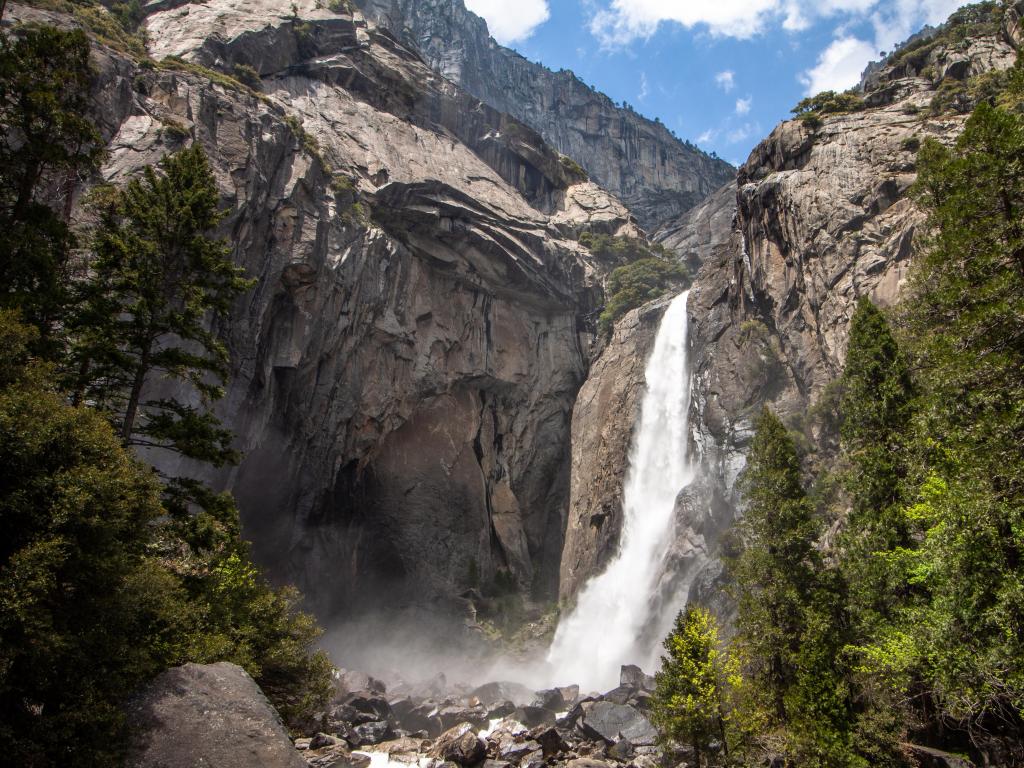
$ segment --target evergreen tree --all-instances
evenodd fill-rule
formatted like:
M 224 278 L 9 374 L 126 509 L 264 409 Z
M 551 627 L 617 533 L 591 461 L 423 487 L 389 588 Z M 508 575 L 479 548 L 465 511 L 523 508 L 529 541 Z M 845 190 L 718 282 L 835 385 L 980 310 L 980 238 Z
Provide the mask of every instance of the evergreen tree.
M 833 574 L 827 574 L 814 544 L 820 529 L 801 482 L 799 460 L 794 441 L 780 420 L 767 407 L 757 419 L 755 435 L 740 485 L 748 506 L 739 527 L 743 549 L 731 565 L 735 591 L 738 595 L 737 638 L 749 660 L 752 683 L 760 689 L 777 728 L 782 729 L 790 756 L 799 758 L 802 765 L 839 766 L 849 763 L 846 738 L 849 698 L 838 656 L 845 640 L 842 587 Z
M 174 579 L 147 555 L 150 525 L 161 514 L 158 487 L 151 472 L 124 452 L 102 415 L 88 409 L 71 408 L 47 383 L 50 371 L 28 363 L 27 348 L 37 334 L 20 325 L 10 311 L 0 313 L 0 527 L 4 532 L 0 549 L 0 748 L 8 765 L 119 765 L 123 718 L 120 705 L 138 683 L 175 660 L 186 636 L 182 593 Z
M 728 755 L 726 728 L 730 691 L 739 686 L 739 668 L 721 647 L 717 622 L 712 614 L 704 607 L 688 606 L 676 616 L 673 630 L 664 641 L 665 655 L 661 658 L 662 668 L 656 675 L 656 688 L 652 701 L 652 719 L 665 739 L 693 746 L 697 766 L 710 759 L 712 743 L 718 740 Z
M 916 530 L 904 511 L 903 498 L 911 461 L 913 401 L 915 392 L 906 358 L 901 351 L 882 312 L 867 297 L 861 297 L 852 320 L 845 368 L 841 378 L 842 452 L 847 469 L 844 478 L 852 509 L 839 541 L 839 563 L 849 591 L 847 600 L 852 627 L 851 643 L 860 648 L 860 656 L 873 654 L 901 631 L 909 606 Z M 905 763 L 898 744 L 904 738 L 906 709 L 900 702 L 906 697 L 892 691 L 890 684 L 865 672 L 854 676 L 858 708 L 855 740 L 859 751 L 875 766 L 897 766 Z
M 933 692 L 943 715 L 976 733 L 988 730 L 1024 735 L 1024 497 L 1024 135 L 1024 117 L 984 103 L 976 109 L 953 149 L 928 140 L 919 154 L 918 199 L 929 214 L 930 234 L 916 266 L 907 316 L 924 388 L 917 446 L 921 466 L 918 496 L 907 512 L 928 531 L 918 577 L 931 593 L 931 608 L 916 624 L 915 642 L 926 660 Z
M 48 336 L 67 304 L 68 258 L 76 242 L 66 223 L 72 193 L 77 183 L 97 167 L 102 153 L 99 133 L 86 115 L 90 81 L 88 40 L 81 30 L 66 31 L 47 26 L 22 28 L 13 39 L 0 33 L 0 306 L 21 308 L 24 317 Z
M 850 586 L 850 603 L 863 632 L 870 634 L 873 626 L 893 612 L 898 596 L 907 592 L 907 574 L 897 566 L 893 553 L 911 545 L 911 529 L 901 507 L 909 468 L 914 389 L 907 361 L 898 346 L 884 315 L 865 297 L 861 297 L 852 320 L 847 357 L 841 381 L 841 435 L 843 456 L 849 468 L 844 481 L 852 507 L 841 541 L 843 571 Z
M 162 159 L 159 173 L 151 167 L 114 197 L 95 238 L 94 276 L 83 292 L 82 310 L 76 320 L 76 399 L 91 402 L 110 413 L 124 444 L 168 448 L 194 459 L 219 465 L 236 459 L 230 447 L 230 436 L 206 407 L 198 407 L 171 397 L 142 399 L 156 374 L 189 385 L 206 404 L 222 396 L 228 360 L 225 346 L 208 327 L 209 320 L 227 311 L 235 298 L 251 284 L 229 258 L 226 244 L 208 234 L 221 219 L 215 182 L 202 147 L 198 144 Z

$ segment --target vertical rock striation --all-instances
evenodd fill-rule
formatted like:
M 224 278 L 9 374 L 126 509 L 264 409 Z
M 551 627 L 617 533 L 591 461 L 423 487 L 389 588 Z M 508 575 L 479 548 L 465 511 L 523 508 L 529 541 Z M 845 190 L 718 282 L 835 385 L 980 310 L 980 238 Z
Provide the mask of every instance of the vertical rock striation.
M 617 107 L 608 97 L 585 84 L 569 71 L 554 72 L 496 43 L 489 35 L 485 21 L 466 9 L 462 0 L 356 0 L 365 13 L 387 27 L 422 54 L 431 67 L 488 104 L 511 115 L 537 130 L 554 148 L 581 164 L 595 181 L 621 199 L 649 232 L 693 207 L 734 176 L 733 167 L 676 138 L 662 123 L 648 120 L 627 107 Z

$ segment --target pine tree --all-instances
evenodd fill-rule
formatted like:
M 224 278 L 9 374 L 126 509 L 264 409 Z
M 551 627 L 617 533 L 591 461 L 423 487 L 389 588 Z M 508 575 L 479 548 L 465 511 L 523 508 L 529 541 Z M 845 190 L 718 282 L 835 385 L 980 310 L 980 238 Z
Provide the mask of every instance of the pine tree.
M 899 595 L 907 593 L 907 575 L 891 555 L 911 545 L 911 529 L 901 507 L 910 463 L 909 449 L 914 392 L 908 361 L 900 350 L 885 317 L 867 297 L 861 297 L 852 320 L 846 364 L 841 378 L 842 454 L 849 467 L 844 483 L 851 502 L 851 511 L 841 541 L 843 571 L 850 588 L 851 606 L 864 633 L 871 633 L 873 625 L 891 615 Z
M 91 76 L 88 59 L 90 45 L 84 33 L 43 26 L 19 30 L 13 38 L 0 33 L 0 306 L 20 308 L 24 319 L 36 325 L 46 337 L 67 308 L 68 258 L 76 242 L 66 222 L 72 192 L 79 182 L 97 168 L 102 152 L 99 133 L 86 114 Z
M 162 159 L 158 172 L 150 166 L 117 195 L 105 214 L 95 238 L 94 278 L 83 289 L 82 309 L 74 323 L 76 355 L 73 375 L 77 399 L 90 402 L 110 413 L 124 444 L 168 448 L 191 458 L 219 466 L 236 458 L 230 447 L 230 437 L 205 405 L 222 396 L 228 361 L 226 347 L 209 328 L 210 320 L 227 311 L 236 297 L 251 284 L 229 258 L 227 244 L 208 235 L 224 215 L 217 210 L 218 193 L 204 150 L 198 144 Z M 177 381 L 192 389 L 205 404 L 201 408 L 172 397 L 145 399 L 148 387 L 158 373 L 165 380 Z
M 756 421 L 756 430 L 740 485 L 747 505 L 739 530 L 743 548 L 730 567 L 738 600 L 737 639 L 750 663 L 751 682 L 761 690 L 776 727 L 782 729 L 790 756 L 809 766 L 840 766 L 850 763 L 846 734 L 849 722 L 849 697 L 839 656 L 844 643 L 845 621 L 842 583 L 834 574 L 826 572 L 819 553 L 814 546 L 821 529 L 801 482 L 800 464 L 794 441 L 780 420 L 766 407 Z
M 938 707 L 944 716 L 976 733 L 990 728 L 1024 735 L 1024 494 L 1024 207 L 1024 117 L 982 102 L 975 111 L 953 149 L 928 140 L 919 154 L 918 199 L 929 215 L 929 233 L 914 274 L 907 315 L 923 388 L 921 416 L 918 421 L 919 489 L 907 512 L 927 530 L 919 578 L 930 592 L 931 604 L 913 636 L 924 657 Z
M 738 631 L 757 666 L 755 678 L 769 697 L 771 708 L 778 723 L 787 723 L 786 692 L 795 684 L 797 672 L 796 658 L 804 628 L 804 611 L 816 586 L 816 574 L 820 567 L 820 559 L 813 547 L 818 528 L 813 519 L 813 510 L 801 484 L 799 459 L 792 439 L 779 419 L 766 408 L 757 419 L 755 435 L 741 481 L 741 486 L 747 506 L 739 528 L 743 548 L 732 568 L 739 600 Z
M 727 756 L 726 721 L 730 690 L 738 686 L 739 668 L 723 649 L 719 639 L 719 628 L 713 615 L 704 607 L 688 606 L 676 616 L 673 630 L 665 639 L 661 670 L 655 675 L 656 688 L 652 701 L 652 719 L 665 739 L 693 746 L 697 767 L 710 758 L 712 742 L 719 741 Z

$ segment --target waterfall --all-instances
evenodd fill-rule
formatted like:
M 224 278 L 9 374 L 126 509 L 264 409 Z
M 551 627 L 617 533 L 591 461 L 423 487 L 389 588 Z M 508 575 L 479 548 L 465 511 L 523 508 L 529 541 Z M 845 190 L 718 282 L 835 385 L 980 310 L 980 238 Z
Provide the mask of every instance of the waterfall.
M 640 420 L 635 431 L 623 496 L 623 522 L 618 551 L 601 574 L 593 578 L 581 589 L 575 609 L 560 622 L 546 658 L 557 682 L 579 683 L 583 691 L 605 691 L 617 686 L 620 664 L 650 664 L 657 656 L 659 638 L 643 640 L 644 628 L 658 610 L 653 596 L 673 537 L 675 499 L 692 478 L 687 452 L 691 381 L 687 351 L 688 320 L 686 291 L 672 301 L 663 316 L 645 372 L 646 387 L 641 406 Z

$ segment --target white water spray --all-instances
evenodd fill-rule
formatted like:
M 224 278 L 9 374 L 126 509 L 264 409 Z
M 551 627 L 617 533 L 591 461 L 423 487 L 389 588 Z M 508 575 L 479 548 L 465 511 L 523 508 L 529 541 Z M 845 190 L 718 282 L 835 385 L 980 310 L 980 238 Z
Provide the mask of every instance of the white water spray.
M 579 683 L 582 690 L 605 691 L 617 685 L 620 665 L 632 663 L 646 664 L 656 659 L 657 647 L 640 637 L 655 608 L 651 601 L 673 538 L 674 507 L 677 494 L 693 479 L 687 449 L 691 381 L 687 353 L 688 320 L 687 309 L 688 290 L 673 300 L 663 316 L 645 372 L 646 388 L 624 488 L 622 529 L 618 551 L 602 574 L 591 579 L 580 592 L 575 610 L 560 622 L 547 658 L 556 681 Z

